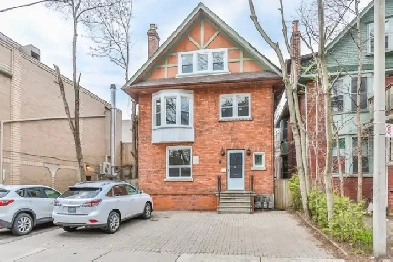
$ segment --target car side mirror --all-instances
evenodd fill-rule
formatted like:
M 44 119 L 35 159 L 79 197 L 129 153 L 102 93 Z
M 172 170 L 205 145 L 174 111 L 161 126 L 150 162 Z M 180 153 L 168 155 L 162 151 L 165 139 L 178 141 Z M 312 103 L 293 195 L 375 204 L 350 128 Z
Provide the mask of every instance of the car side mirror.
M 143 190 L 139 190 L 139 194 L 143 194 Z

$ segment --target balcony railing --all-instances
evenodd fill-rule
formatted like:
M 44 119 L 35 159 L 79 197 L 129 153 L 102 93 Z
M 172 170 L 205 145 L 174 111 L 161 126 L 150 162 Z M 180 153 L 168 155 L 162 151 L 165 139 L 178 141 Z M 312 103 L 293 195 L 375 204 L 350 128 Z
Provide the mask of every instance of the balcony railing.
M 386 116 L 392 116 L 393 119 L 393 87 L 392 89 L 390 85 L 386 88 L 385 95 L 385 108 Z M 373 120 L 374 112 L 374 96 L 368 99 L 369 103 L 369 109 L 371 120 Z

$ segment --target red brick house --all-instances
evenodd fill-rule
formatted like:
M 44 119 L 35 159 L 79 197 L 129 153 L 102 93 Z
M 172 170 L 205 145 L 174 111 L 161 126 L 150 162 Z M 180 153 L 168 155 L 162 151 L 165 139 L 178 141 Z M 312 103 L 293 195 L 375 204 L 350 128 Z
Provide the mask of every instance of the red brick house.
M 159 38 L 156 25 L 151 24 L 148 32 L 149 58 L 122 89 L 139 103 L 138 144 L 139 150 L 138 163 L 140 188 L 153 196 L 156 210 L 214 210 L 218 207 L 217 196 L 219 177 L 220 175 L 222 194 L 237 193 L 239 197 L 247 195 L 250 200 L 250 192 L 257 194 L 273 194 L 273 130 L 274 90 L 281 88 L 280 70 L 241 37 L 201 2 L 163 44 L 159 45 Z M 247 206 L 236 210 L 251 212 L 250 201 Z M 231 203 L 227 203 L 227 207 L 232 207 Z

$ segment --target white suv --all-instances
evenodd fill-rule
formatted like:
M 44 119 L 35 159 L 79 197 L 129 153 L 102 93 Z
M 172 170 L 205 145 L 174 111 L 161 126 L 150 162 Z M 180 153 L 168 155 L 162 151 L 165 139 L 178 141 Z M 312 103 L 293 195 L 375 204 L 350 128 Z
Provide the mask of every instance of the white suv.
M 83 182 L 72 186 L 55 201 L 52 217 L 53 217 L 53 223 L 61 227 L 66 231 L 71 232 L 77 230 L 78 227 L 95 228 L 100 228 L 111 234 L 115 233 L 119 228 L 121 221 L 135 217 L 140 216 L 146 219 L 149 219 L 153 210 L 153 202 L 151 196 L 139 190 L 133 186 L 125 182 L 113 181 L 96 181 L 94 182 Z
M 10 229 L 14 235 L 20 236 L 29 234 L 35 225 L 46 223 L 50 223 L 52 220 L 52 212 L 55 198 L 57 198 L 61 193 L 54 189 L 46 186 L 38 185 L 12 185 L 8 186 L 2 185 L 0 187 L 0 229 L 5 228 Z

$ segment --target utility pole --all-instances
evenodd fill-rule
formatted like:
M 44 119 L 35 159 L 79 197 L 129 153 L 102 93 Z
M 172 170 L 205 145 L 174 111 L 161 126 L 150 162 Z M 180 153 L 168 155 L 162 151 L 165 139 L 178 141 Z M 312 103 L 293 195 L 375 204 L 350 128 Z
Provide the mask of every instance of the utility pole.
M 115 178 L 115 168 L 116 148 L 115 144 L 116 130 L 116 85 L 112 83 L 110 87 L 111 91 L 111 125 L 110 140 L 111 168 L 111 178 Z
M 374 102 L 374 163 L 373 186 L 373 249 L 374 257 L 378 259 L 386 257 L 386 188 L 385 151 L 385 138 L 386 134 L 385 125 L 385 0 L 374 0 L 374 81 L 373 86 Z

